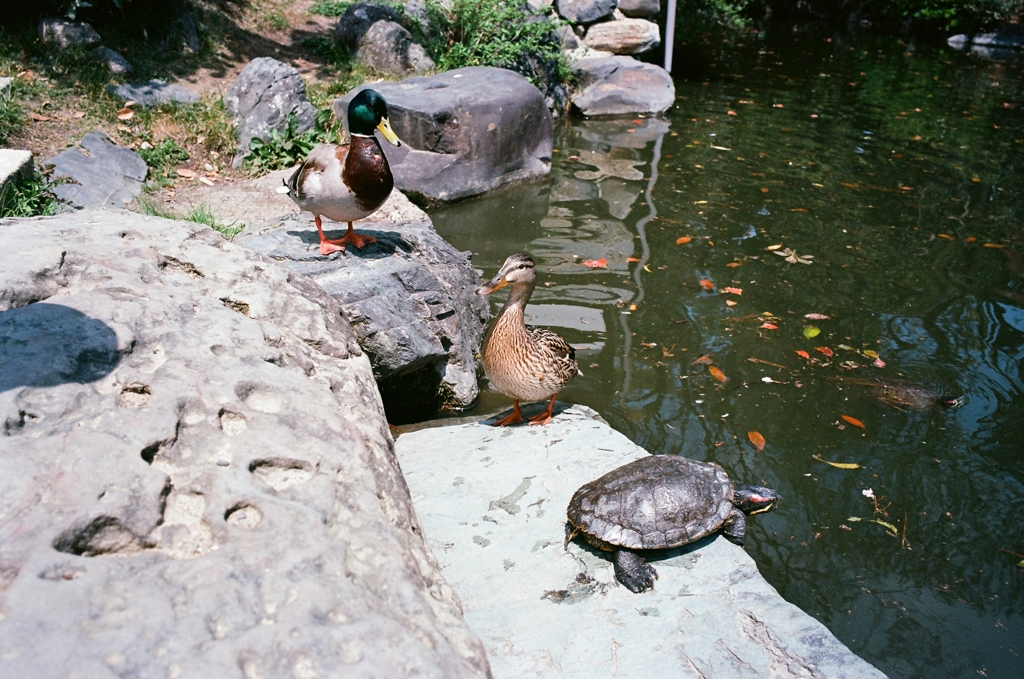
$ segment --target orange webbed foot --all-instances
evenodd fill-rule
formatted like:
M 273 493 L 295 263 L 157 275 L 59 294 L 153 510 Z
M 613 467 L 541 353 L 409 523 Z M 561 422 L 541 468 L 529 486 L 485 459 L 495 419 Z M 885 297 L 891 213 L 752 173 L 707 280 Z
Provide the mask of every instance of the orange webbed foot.
M 524 421 L 517 399 L 514 403 L 512 412 L 506 416 L 492 423 L 492 426 L 505 426 L 522 423 Z

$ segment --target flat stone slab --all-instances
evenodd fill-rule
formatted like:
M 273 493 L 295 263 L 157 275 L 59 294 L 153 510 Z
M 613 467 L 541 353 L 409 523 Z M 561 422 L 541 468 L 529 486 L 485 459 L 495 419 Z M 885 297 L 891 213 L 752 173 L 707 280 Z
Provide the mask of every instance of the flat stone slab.
M 2 190 L 10 183 L 28 177 L 33 167 L 33 157 L 31 152 L 26 150 L 0 149 L 0 190 Z
M 175 84 L 169 84 L 162 80 L 153 79 L 146 82 L 117 84 L 107 85 L 106 89 L 108 93 L 125 101 L 131 100 L 142 106 L 148 107 L 161 104 L 178 103 L 192 104 L 197 102 L 201 99 L 197 93 L 183 86 Z
M 55 165 L 53 178 L 66 177 L 73 182 L 56 186 L 54 190 L 57 196 L 76 206 L 102 208 L 123 208 L 140 194 L 148 171 L 145 161 L 135 151 L 115 145 L 103 131 L 86 134 L 78 145 L 42 162 Z
M 495 679 L 529 678 L 660 677 L 726 678 L 747 677 L 881 678 L 885 675 L 847 649 L 823 625 L 785 600 L 763 579 L 746 551 L 718 536 L 679 549 L 665 552 L 653 563 L 660 576 L 653 591 L 635 595 L 615 581 L 610 558 L 577 540 L 564 547 L 567 502 L 578 487 L 625 463 L 648 454 L 583 406 L 564 407 L 549 425 L 495 428 L 480 422 L 434 427 L 399 435 L 396 450 L 429 546 L 438 558 L 445 577 L 461 598 L 467 624 L 483 639 Z

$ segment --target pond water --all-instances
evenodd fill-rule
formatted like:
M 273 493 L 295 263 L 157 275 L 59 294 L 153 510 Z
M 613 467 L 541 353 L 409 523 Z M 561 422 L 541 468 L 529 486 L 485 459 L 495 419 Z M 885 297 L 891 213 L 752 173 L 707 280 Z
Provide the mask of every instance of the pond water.
M 583 373 L 560 393 L 561 400 L 586 404 L 649 452 L 717 461 L 737 480 L 774 487 L 786 498 L 778 510 L 752 519 L 746 549 L 781 595 L 824 623 L 843 643 L 892 677 L 1021 677 L 1024 661 L 1024 427 L 1024 80 L 1020 66 L 888 39 L 784 33 L 745 36 L 679 50 L 693 66 L 677 75 L 677 104 L 665 119 L 559 122 L 551 179 L 432 211 L 437 230 L 490 278 L 511 252 L 528 252 L 537 260 L 540 283 L 527 312 L 535 323 L 560 331 L 576 348 Z M 852 380 L 905 379 L 965 400 L 959 408 L 915 408 L 878 399 L 871 389 Z M 508 407 L 509 399 L 485 387 L 476 413 Z M 767 443 L 759 453 L 747 434 L 758 431 Z M 825 461 L 860 465 L 855 469 L 834 468 Z

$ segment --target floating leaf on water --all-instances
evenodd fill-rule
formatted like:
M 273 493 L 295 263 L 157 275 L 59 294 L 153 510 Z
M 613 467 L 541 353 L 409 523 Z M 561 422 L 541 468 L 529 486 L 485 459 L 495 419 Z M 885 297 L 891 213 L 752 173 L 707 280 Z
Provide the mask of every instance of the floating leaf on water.
M 683 236 L 678 238 L 677 237 L 676 244 L 679 245 L 688 243 L 693 239 L 689 236 Z
M 759 432 L 755 431 L 748 432 L 748 437 L 751 442 L 757 450 L 759 452 L 763 451 L 766 444 L 764 437 Z
M 765 329 L 771 330 L 775 330 L 779 327 L 769 322 L 765 322 L 765 323 L 758 327 Z
M 815 350 L 829 358 L 833 357 L 834 354 L 830 348 L 826 346 L 819 347 L 815 347 Z
M 810 357 L 809 353 L 803 350 L 796 350 L 795 353 L 805 359 L 810 359 Z
M 709 365 L 708 369 L 713 378 L 723 383 L 725 383 L 729 380 L 722 370 L 717 367 L 713 365 Z
M 726 305 L 730 307 L 734 306 L 738 303 L 733 300 L 726 300 Z
M 859 522 L 863 520 L 861 517 L 848 517 L 847 521 L 854 522 Z
M 875 523 L 884 527 L 888 530 L 894 535 L 898 535 L 898 530 L 894 525 L 887 522 L 876 519 L 871 519 L 870 521 Z
M 712 281 L 702 278 L 699 282 L 700 287 L 705 290 L 710 291 L 714 289 L 715 285 Z
M 742 295 L 743 292 L 742 289 L 733 287 L 726 287 L 721 289 L 720 293 L 729 293 L 737 295 Z
M 841 415 L 841 419 L 842 419 L 851 425 L 862 429 L 866 429 L 865 424 L 861 421 L 851 416 L 845 415 Z
M 886 364 L 881 358 L 875 358 L 872 364 L 874 367 L 879 368 L 883 368 L 887 365 Z
M 847 470 L 857 469 L 861 467 L 858 463 L 847 463 L 835 462 L 822 459 L 818 454 L 811 456 L 817 460 L 825 463 L 831 466 L 842 469 L 849 469 Z
M 830 317 L 827 315 L 819 313 L 815 313 L 811 312 L 813 313 L 808 313 L 803 316 L 809 320 L 830 320 Z
M 965 242 L 970 243 L 974 242 L 978 239 L 976 237 L 972 236 L 965 238 Z
M 839 344 L 837 348 L 848 351 L 857 351 L 856 349 L 848 345 L 844 344 Z
M 783 247 L 781 243 L 768 246 L 765 249 L 769 251 L 774 251 L 778 250 Z
M 742 266 L 742 262 L 730 262 L 725 265 L 730 268 L 735 268 L 741 266 Z
M 879 356 L 880 355 L 876 352 L 872 350 L 865 350 L 861 353 L 866 356 L 872 358 L 878 358 Z
M 639 262 L 641 258 L 633 257 L 627 257 L 626 260 L 627 263 L 632 263 Z
M 808 339 L 814 338 L 820 334 L 820 329 L 814 326 L 808 326 L 803 329 L 803 335 Z
M 984 246 L 982 247 L 989 248 L 1000 249 L 1004 247 L 1004 245 L 996 243 L 986 243 L 982 245 Z
M 702 355 L 693 361 L 693 364 L 709 365 L 713 362 L 712 358 L 708 355 Z
M 936 235 L 940 238 L 951 241 L 955 239 L 954 237 L 948 234 L 942 233 L 940 233 Z
M 790 211 L 801 213 L 809 213 L 808 209 L 800 207 L 796 207 L 798 208 L 794 208 Z
M 646 264 L 643 267 L 644 271 L 645 271 L 649 273 L 653 273 Z
M 596 260 L 587 260 L 582 262 L 582 265 L 587 267 L 594 268 L 607 268 L 607 259 L 598 259 Z

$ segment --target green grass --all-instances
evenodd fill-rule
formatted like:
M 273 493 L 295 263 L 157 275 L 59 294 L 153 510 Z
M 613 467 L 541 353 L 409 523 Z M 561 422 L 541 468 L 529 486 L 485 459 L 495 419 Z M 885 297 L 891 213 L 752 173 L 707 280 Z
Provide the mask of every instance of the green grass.
M 53 188 L 65 182 L 62 180 L 52 181 L 51 176 L 53 165 L 41 170 L 35 169 L 29 179 L 9 183 L 0 193 L 0 217 L 26 217 L 49 216 L 62 212 L 67 203 L 56 195 Z
M 161 208 L 152 201 L 141 197 L 138 201 L 140 212 L 145 215 L 159 217 L 164 219 L 189 221 L 205 225 L 219 232 L 229 240 L 242 231 L 244 227 L 238 226 L 236 221 L 226 225 L 220 222 L 205 204 L 194 206 L 186 215 L 180 215 L 174 211 Z
M 149 148 L 140 148 L 139 153 L 150 169 L 150 180 L 161 186 L 173 184 L 176 167 L 189 159 L 189 154 L 172 139 L 168 138 Z
M 309 13 L 330 17 L 338 17 L 342 15 L 348 7 L 355 3 L 354 2 L 341 0 L 319 0 L 308 9 Z

